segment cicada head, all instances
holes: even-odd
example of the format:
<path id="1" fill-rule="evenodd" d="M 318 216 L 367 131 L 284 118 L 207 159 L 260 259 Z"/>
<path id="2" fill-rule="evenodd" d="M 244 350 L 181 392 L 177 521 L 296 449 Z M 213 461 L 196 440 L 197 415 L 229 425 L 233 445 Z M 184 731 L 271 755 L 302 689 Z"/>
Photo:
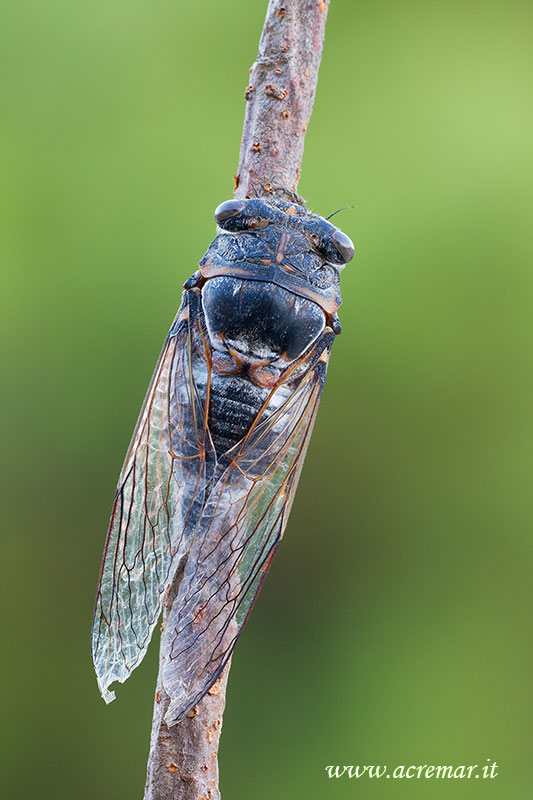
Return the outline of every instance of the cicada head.
<path id="1" fill-rule="evenodd" d="M 354 257 L 354 245 L 348 236 L 326 219 L 294 203 L 254 198 L 228 200 L 217 207 L 215 214 L 218 234 L 199 266 L 204 279 L 221 275 L 229 275 L 274 283 L 315 302 L 328 314 L 333 314 L 341 304 L 339 272 Z"/>

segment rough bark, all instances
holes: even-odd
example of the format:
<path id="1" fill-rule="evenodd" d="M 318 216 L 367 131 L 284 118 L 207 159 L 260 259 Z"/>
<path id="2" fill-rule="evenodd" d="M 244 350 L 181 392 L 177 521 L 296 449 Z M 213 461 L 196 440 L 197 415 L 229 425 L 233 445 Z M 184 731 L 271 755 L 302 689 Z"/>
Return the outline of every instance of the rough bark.
<path id="1" fill-rule="evenodd" d="M 218 800 L 220 796 L 218 785 L 218 749 L 225 703 L 226 684 L 231 661 L 227 665 L 222 674 L 199 704 L 193 709 L 185 720 L 169 728 L 163 719 L 169 704 L 169 697 L 165 691 L 161 680 L 165 655 L 162 651 L 154 708 L 152 731 L 144 800 Z"/>
<path id="2" fill-rule="evenodd" d="M 235 177 L 235 197 L 255 196 L 270 197 L 303 203 L 297 192 L 300 175 L 306 129 L 312 112 L 321 57 L 329 0 L 270 0 L 259 47 L 258 57 L 250 71 L 250 81 L 245 93 L 247 102 L 238 171 Z M 225 703 L 225 694 L 230 662 L 214 685 L 186 719 L 169 728 L 163 718 L 170 702 L 161 678 L 168 655 L 162 646 L 155 703 L 144 800 L 219 800 L 217 755 Z M 172 598 L 176 596 L 181 576 L 177 576 L 164 608 L 163 621 L 165 625 Z"/>
<path id="3" fill-rule="evenodd" d="M 230 660 L 221 675 L 202 700 L 187 717 L 176 725 L 169 727 L 164 718 L 170 703 L 170 698 L 163 685 L 164 668 L 168 655 L 162 638 L 159 663 L 159 671 L 156 689 L 144 800 L 215 800 L 220 798 L 218 786 L 218 747 L 221 731 L 225 700 L 226 685 L 231 662 Z M 164 603 L 162 629 L 164 629 L 183 576 L 183 569 L 177 575 Z"/>
<path id="4" fill-rule="evenodd" d="M 329 0 L 270 0 L 267 15 L 260 42 L 258 56 L 250 71 L 249 83 L 244 94 L 247 102 L 238 170 L 235 179 L 235 197 L 272 196 L 282 199 L 298 201 L 297 189 L 301 171 L 305 135 L 312 112 L 322 51 Z"/>

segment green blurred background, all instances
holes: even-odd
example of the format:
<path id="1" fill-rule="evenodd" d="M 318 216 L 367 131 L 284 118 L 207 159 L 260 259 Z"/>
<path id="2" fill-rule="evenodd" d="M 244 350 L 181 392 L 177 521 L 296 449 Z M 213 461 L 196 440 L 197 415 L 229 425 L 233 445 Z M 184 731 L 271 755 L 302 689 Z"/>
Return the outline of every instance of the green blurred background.
<path id="1" fill-rule="evenodd" d="M 343 273 L 342 337 L 335 343 L 325 394 L 287 534 L 233 661 L 221 749 L 221 787 L 226 800 L 241 798 L 524 798 L 533 796 L 531 711 L 532 343 L 532 5 L 526 2 L 333 0 L 315 110 L 307 139 L 301 190 L 313 210 L 326 214 L 353 202 L 358 207 L 335 218 L 357 243 L 357 257 Z M 153 366 L 187 278 L 213 236 L 212 209 L 231 195 L 240 139 L 248 68 L 255 56 L 267 1 L 92 0 L 24 0 L 4 6 L 0 31 L 2 96 L 0 172 L 2 276 L 3 564 L 2 745 L 4 798 L 105 799 L 142 797 L 157 660 L 157 644 L 109 708 L 98 696 L 89 655 L 89 632 L 95 586 L 115 482 Z M 496 759 L 501 773 L 492 781 L 327 780 L 326 764 L 483 764 Z"/>

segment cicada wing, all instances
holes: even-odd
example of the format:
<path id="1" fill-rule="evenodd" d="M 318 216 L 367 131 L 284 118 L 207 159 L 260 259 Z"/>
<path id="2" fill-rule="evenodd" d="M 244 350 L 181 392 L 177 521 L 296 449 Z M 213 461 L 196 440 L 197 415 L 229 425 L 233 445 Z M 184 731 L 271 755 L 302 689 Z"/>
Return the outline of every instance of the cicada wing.
<path id="1" fill-rule="evenodd" d="M 92 637 L 93 659 L 101 694 L 108 703 L 116 696 L 107 688 L 115 681 L 124 682 L 144 656 L 161 611 L 164 593 L 181 561 L 188 551 L 193 529 L 203 507 L 205 484 L 214 470 L 214 452 L 207 429 L 206 388 L 209 381 L 209 359 L 194 296 L 190 291 L 184 298 L 164 345 L 142 408 L 119 480 L 105 546 L 95 606 Z"/>
<path id="2" fill-rule="evenodd" d="M 292 391 L 283 385 L 277 389 L 259 414 L 248 435 L 226 455 L 226 466 L 210 494 L 198 525 L 182 582 L 165 627 L 163 647 L 168 656 L 165 664 L 163 682 L 171 700 L 165 719 L 170 726 L 183 718 L 215 682 L 230 657 L 237 639 L 251 609 L 284 531 L 321 396 L 329 351 L 329 343 L 321 352 L 315 352 L 312 365 Z"/>

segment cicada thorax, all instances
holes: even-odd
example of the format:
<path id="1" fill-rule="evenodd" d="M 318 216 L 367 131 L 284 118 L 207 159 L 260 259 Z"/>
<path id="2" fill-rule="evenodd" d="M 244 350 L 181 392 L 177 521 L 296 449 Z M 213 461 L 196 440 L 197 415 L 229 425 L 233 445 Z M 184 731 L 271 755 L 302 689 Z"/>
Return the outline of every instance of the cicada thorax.
<path id="1" fill-rule="evenodd" d="M 209 411 L 209 429 L 218 455 L 230 449 L 246 435 L 254 421 L 265 404 L 275 406 L 294 386 L 295 375 L 302 374 L 302 369 L 290 370 L 317 346 L 327 328 L 340 332 L 336 312 L 340 304 L 339 271 L 350 256 L 351 241 L 329 222 L 301 207 L 284 203 L 266 203 L 258 199 L 243 201 L 230 201 L 221 205 L 214 214 L 219 232 L 201 261 L 196 283 L 185 284 L 200 288 L 202 312 L 212 354 Z"/>
<path id="2" fill-rule="evenodd" d="M 276 387 L 279 394 L 286 394 L 290 388 L 283 389 L 283 378 L 289 367 L 299 359 L 322 334 L 326 326 L 326 318 L 323 310 L 316 304 L 273 283 L 225 276 L 218 276 L 207 281 L 202 290 L 202 308 L 212 352 L 209 421 L 209 427 L 217 453 L 226 452 L 244 437 Z"/>

